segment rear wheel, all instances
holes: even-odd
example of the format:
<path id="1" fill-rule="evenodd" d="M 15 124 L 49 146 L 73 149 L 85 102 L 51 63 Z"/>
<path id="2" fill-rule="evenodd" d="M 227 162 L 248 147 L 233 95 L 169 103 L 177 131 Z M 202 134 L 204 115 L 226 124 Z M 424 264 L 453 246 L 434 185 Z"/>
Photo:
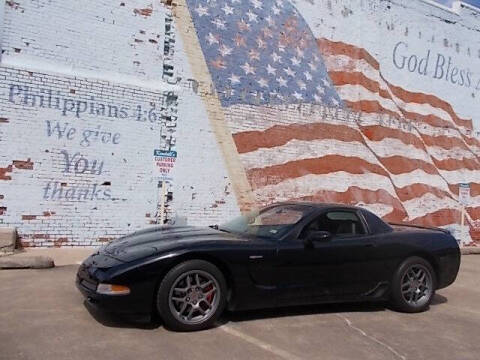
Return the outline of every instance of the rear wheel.
<path id="1" fill-rule="evenodd" d="M 396 309 L 403 312 L 413 313 L 425 311 L 428 308 L 435 293 L 436 285 L 436 280 L 435 273 L 429 262 L 422 258 L 418 257 L 411 257 L 404 261 L 396 271 L 392 284 L 392 302 Z"/>
<path id="2" fill-rule="evenodd" d="M 204 329 L 212 326 L 221 314 L 225 306 L 226 284 L 224 277 L 220 270 L 214 265 L 206 261 L 200 260 L 190 260 L 176 266 L 167 273 L 158 290 L 157 297 L 157 310 L 167 326 L 173 330 L 182 331 L 192 331 Z"/>

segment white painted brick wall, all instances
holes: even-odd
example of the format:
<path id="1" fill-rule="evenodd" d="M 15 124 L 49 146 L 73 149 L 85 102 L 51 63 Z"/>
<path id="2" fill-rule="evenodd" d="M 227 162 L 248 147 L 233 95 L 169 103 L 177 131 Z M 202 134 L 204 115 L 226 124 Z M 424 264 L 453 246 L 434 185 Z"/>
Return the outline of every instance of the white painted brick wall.
<path id="1" fill-rule="evenodd" d="M 72 1 L 58 0 L 26 0 L 24 1 L 7 1 L 5 8 L 4 37 L 2 42 L 3 62 L 12 65 L 24 64 L 34 67 L 76 72 L 87 71 L 100 74 L 104 77 L 106 73 L 113 75 L 118 74 L 157 80 L 162 77 L 163 47 L 165 23 L 165 9 L 160 1 L 124 0 L 113 1 L 97 0 Z"/>
<path id="2" fill-rule="evenodd" d="M 334 41 L 342 41 L 365 49 L 380 62 L 382 72 L 391 83 L 404 88 L 435 95 L 449 102 L 461 116 L 472 119 L 480 130 L 480 120 L 477 115 L 480 110 L 480 87 L 478 83 L 480 79 L 480 46 L 478 10 L 473 11 L 468 7 L 457 5 L 457 12 L 438 5 L 434 1 L 414 0 L 389 1 L 375 0 L 362 1 L 354 0 L 331 0 L 327 1 L 297 1 L 296 6 L 305 18 L 317 38 L 324 37 Z M 458 68 L 472 70 L 475 74 L 475 79 L 470 88 L 454 85 L 444 80 L 434 79 L 437 53 L 443 55 L 448 63 L 449 56 Z M 427 50 L 431 51 L 428 77 L 396 68 L 393 63 L 393 51 L 396 44 L 401 41 L 407 44 L 409 50 L 403 50 L 399 55 L 415 55 L 420 58 L 426 56 Z"/>
<path id="3" fill-rule="evenodd" d="M 17 226 L 25 246 L 76 246 L 95 245 L 153 223 L 158 209 L 158 183 L 153 172 L 153 150 L 157 148 L 177 150 L 178 157 L 168 189 L 174 197 L 167 207 L 169 220 L 196 225 L 219 223 L 240 213 L 224 158 L 211 125 L 216 119 L 209 119 L 203 96 L 192 88 L 193 72 L 181 37 L 175 28 L 168 34 L 173 7 L 166 6 L 167 1 L 119 0 L 115 2 L 103 0 L 14 0 L 6 2 L 2 32 L 2 54 L 0 70 L 0 225 Z M 427 46 L 455 57 L 461 66 L 477 70 L 480 53 L 479 24 L 470 8 L 461 8 L 457 14 L 420 0 L 408 1 L 353 0 L 299 1 L 294 2 L 317 36 L 347 42 L 366 49 L 381 61 L 383 70 L 393 82 L 406 88 L 411 86 L 428 93 L 434 93 L 454 104 L 462 116 L 473 117 L 478 124 L 479 95 L 431 80 L 421 82 L 417 77 L 394 68 L 391 54 L 396 41 L 408 41 L 413 50 L 422 51 Z M 51 199 L 51 189 L 45 195 L 45 188 L 48 183 L 60 185 L 64 192 L 75 187 L 85 189 L 97 185 L 106 200 Z M 95 142 L 88 146 L 81 142 L 85 130 L 98 129 L 117 135 L 118 144 Z M 85 160 L 81 161 L 75 174 L 74 163 L 66 173 L 64 151 L 88 159 L 89 165 L 97 160 L 97 175 L 82 171 Z M 48 122 L 66 124 L 76 129 L 70 140 L 48 135 Z M 248 127 L 249 113 L 237 114 L 244 127 Z M 143 120 L 153 106 L 157 121 Z M 108 115 L 108 105 L 118 107 L 118 117 Z M 165 105 L 168 92 L 177 99 L 174 104 Z M 292 111 L 285 111 L 285 122 L 293 121 Z M 102 103 L 107 107 L 106 113 L 95 114 Z M 87 107 L 77 115 L 75 111 L 85 103 Z M 165 65 L 174 66 L 171 74 L 165 71 Z M 60 98 L 59 109 L 55 109 L 56 97 Z M 48 91 L 54 96 L 52 102 L 48 102 Z M 166 39 L 169 45 L 166 55 L 164 49 Z M 43 107 L 38 103 L 43 94 Z M 32 95 L 37 95 L 34 107 Z M 104 163 L 99 174 L 99 163 Z"/>
<path id="4" fill-rule="evenodd" d="M 156 222 L 159 195 L 158 182 L 153 171 L 153 150 L 160 148 L 180 151 L 168 191 L 173 192 L 173 200 L 167 204 L 167 215 L 171 222 L 205 225 L 219 222 L 238 213 L 235 197 L 229 186 L 229 180 L 205 111 L 197 111 L 203 107 L 201 97 L 193 94 L 186 81 L 171 86 L 177 74 L 188 77 L 187 61 L 182 56 L 181 44 L 177 42 L 174 29 L 165 36 L 170 10 L 158 2 L 138 1 L 120 1 L 114 4 L 107 1 L 32 1 L 7 2 L 5 9 L 2 64 L 0 68 L 0 189 L 0 224 L 18 227 L 24 246 L 76 246 L 95 245 Z M 85 132 L 98 130 L 117 135 L 115 144 L 96 141 L 87 146 L 83 138 Z M 61 127 L 74 128 L 69 139 L 49 133 L 49 121 L 51 127 L 59 123 Z M 75 166 L 80 157 L 87 159 L 89 168 L 97 160 L 94 174 L 83 171 L 85 163 L 83 159 Z M 175 76 L 165 75 L 163 65 L 175 63 Z M 118 117 L 108 115 L 108 105 L 118 106 Z M 90 198 L 94 186 L 101 190 L 100 200 Z M 52 195 L 54 186 L 63 189 L 63 198 Z M 179 100 L 175 103 L 167 105 L 167 93 Z M 164 41 L 170 39 L 169 50 L 164 53 Z M 67 155 L 76 159 L 68 166 L 65 161 Z M 77 192 L 90 190 L 87 199 Z M 107 107 L 102 115 L 98 103 Z"/>
<path id="5" fill-rule="evenodd" d="M 0 70 L 0 111 L 5 122 L 1 123 L 1 144 L 0 167 L 13 166 L 12 171 L 7 174 L 12 180 L 2 180 L 0 192 L 8 209 L 2 219 L 5 224 L 18 226 L 23 238 L 33 238 L 34 245 L 49 246 L 59 239 L 67 238 L 69 244 L 92 245 L 100 238 L 111 238 L 130 230 L 145 226 L 150 220 L 146 213 L 155 214 L 157 185 L 152 178 L 152 150 L 160 146 L 160 110 L 164 96 L 160 93 L 99 81 L 35 73 L 4 67 Z M 77 116 L 75 111 L 63 113 L 63 108 L 48 107 L 47 91 L 51 91 L 65 103 L 88 101 L 88 111 Z M 153 103 L 158 120 L 154 122 L 144 121 L 144 116 L 138 121 L 138 106 L 144 111 L 150 111 Z M 43 108 L 37 96 L 37 106 L 24 105 L 27 88 L 29 94 L 39 94 L 43 89 Z M 92 104 L 95 111 L 101 111 L 102 105 L 118 107 L 118 117 L 113 116 L 115 111 L 112 107 L 111 116 L 91 113 Z M 31 169 L 20 169 L 15 167 L 15 160 L 32 162 Z M 54 131 L 56 124 L 66 131 L 61 138 Z M 100 194 L 92 199 L 92 186 L 101 189 Z M 63 189 L 63 196 L 52 194 L 55 186 Z M 78 192 L 86 188 L 91 189 L 87 198 Z M 75 129 L 68 138 L 69 129 Z M 67 165 L 66 153 L 71 164 Z M 95 160 L 97 166 L 91 171 Z M 46 190 L 48 183 L 51 188 Z"/>

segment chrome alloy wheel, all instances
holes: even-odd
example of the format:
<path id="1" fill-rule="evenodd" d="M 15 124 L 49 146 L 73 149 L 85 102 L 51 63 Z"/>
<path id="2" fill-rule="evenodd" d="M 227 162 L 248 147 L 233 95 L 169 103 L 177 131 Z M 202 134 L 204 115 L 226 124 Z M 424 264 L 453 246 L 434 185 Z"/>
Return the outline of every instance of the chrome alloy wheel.
<path id="1" fill-rule="evenodd" d="M 432 277 L 428 269 L 422 265 L 418 264 L 414 264 L 408 268 L 403 277 L 401 283 L 401 292 L 404 299 L 408 304 L 418 307 L 425 305 L 431 298 L 433 291 L 433 284 Z"/>
<path id="2" fill-rule="evenodd" d="M 184 324 L 190 325 L 202 323 L 209 319 L 213 315 L 217 309 L 220 301 L 220 287 L 216 279 L 210 273 L 200 270 L 193 270 L 182 274 L 175 280 L 170 290 L 168 300 L 170 311 L 177 320 Z"/>

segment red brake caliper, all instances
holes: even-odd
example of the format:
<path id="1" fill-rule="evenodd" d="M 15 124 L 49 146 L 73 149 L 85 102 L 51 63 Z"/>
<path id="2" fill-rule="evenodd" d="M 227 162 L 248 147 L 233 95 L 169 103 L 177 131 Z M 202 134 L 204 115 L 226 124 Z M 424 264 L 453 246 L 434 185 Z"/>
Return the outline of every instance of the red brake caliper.
<path id="1" fill-rule="evenodd" d="M 214 292 L 211 292 L 206 298 L 209 304 L 211 304 L 214 296 Z M 203 290 L 206 292 L 208 292 L 213 289 L 213 285 L 210 285 Z"/>

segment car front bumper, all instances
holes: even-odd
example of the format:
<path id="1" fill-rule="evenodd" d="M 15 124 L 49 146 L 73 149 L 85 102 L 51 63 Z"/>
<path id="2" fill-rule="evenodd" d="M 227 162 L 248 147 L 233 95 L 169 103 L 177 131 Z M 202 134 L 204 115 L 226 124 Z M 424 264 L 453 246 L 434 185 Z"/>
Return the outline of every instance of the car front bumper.
<path id="1" fill-rule="evenodd" d="M 460 250 L 452 250 L 449 254 L 438 257 L 439 269 L 440 269 L 438 278 L 437 289 L 441 289 L 446 287 L 450 285 L 455 281 L 459 271 L 461 260 Z"/>
<path id="2" fill-rule="evenodd" d="M 77 277 L 76 285 L 78 289 L 82 294 L 85 298 L 88 303 L 98 309 L 103 311 L 117 313 L 145 313 L 150 311 L 152 309 L 146 309 L 141 306 L 131 306 L 136 302 L 132 300 L 131 295 L 107 295 L 99 294 L 94 290 L 88 288 L 82 280 Z"/>
<path id="3" fill-rule="evenodd" d="M 113 279 L 102 279 L 100 282 L 95 275 L 99 271 L 88 258 L 80 267 L 77 273 L 76 280 L 76 286 L 88 303 L 92 305 L 96 308 L 106 312 L 121 313 L 151 314 L 154 307 L 154 293 L 153 289 L 155 285 L 150 282 L 140 281 L 122 283 L 130 288 L 130 293 L 125 295 L 111 295 L 99 294 L 96 290 L 99 282 L 112 283 L 118 283 Z"/>

